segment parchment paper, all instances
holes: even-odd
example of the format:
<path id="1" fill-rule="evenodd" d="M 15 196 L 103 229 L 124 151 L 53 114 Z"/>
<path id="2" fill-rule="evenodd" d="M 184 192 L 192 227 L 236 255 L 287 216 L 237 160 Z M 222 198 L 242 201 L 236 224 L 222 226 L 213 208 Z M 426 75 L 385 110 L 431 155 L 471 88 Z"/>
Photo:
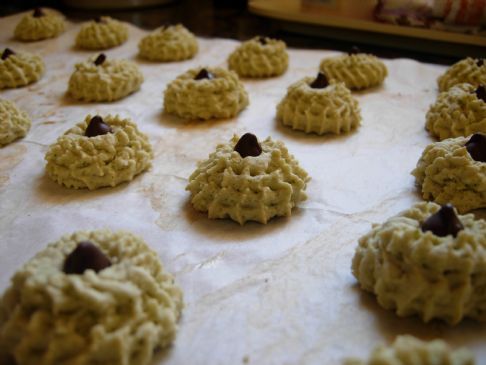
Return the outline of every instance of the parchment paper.
<path id="1" fill-rule="evenodd" d="M 159 254 L 167 269 L 173 272 L 185 295 L 185 307 L 174 346 L 159 355 L 154 363 L 175 364 L 339 364 L 345 356 L 365 357 L 378 342 L 392 342 L 396 335 L 408 333 L 424 339 L 443 338 L 455 346 L 467 346 L 475 352 L 479 364 L 486 364 L 485 327 L 471 321 L 452 327 L 437 322 L 424 324 L 416 318 L 401 319 L 378 306 L 374 297 L 359 290 L 350 268 L 358 238 L 369 230 L 372 222 L 381 222 L 420 200 L 411 173 L 424 147 L 433 140 L 424 129 L 425 112 L 437 96 L 436 79 L 445 68 L 406 59 L 384 60 L 390 73 L 383 87 L 356 94 L 362 110 L 363 124 L 350 135 L 320 137 L 290 130 L 275 121 L 276 105 L 285 94 L 287 86 L 305 76 L 315 75 L 321 59 L 337 52 L 291 49 L 289 70 L 281 77 L 256 81 L 244 80 L 250 99 L 250 106 L 234 119 L 202 122 L 186 122 L 162 113 L 162 95 L 167 83 L 186 70 L 199 65 L 226 66 L 226 58 L 239 42 L 222 39 L 199 39 L 200 50 L 195 59 L 176 63 L 149 63 L 136 58 L 138 42 L 146 32 L 131 26 L 129 42 L 105 53 L 110 57 L 136 59 L 146 78 L 140 91 L 118 102 L 101 104 L 78 103 L 66 96 L 67 83 L 75 64 L 94 53 L 77 50 L 72 46 L 80 25 L 71 24 L 60 38 L 32 43 L 20 43 L 10 38 L 20 15 L 0 19 L 2 47 L 37 52 L 45 58 L 47 72 L 39 82 L 27 87 L 0 92 L 0 97 L 12 100 L 31 115 L 33 125 L 26 138 L 0 149 L 0 291 L 4 290 L 16 269 L 49 243 L 66 233 L 103 227 L 128 230 L 142 236 Z M 307 189 L 309 198 L 287 218 L 273 219 L 266 225 L 251 223 L 241 226 L 229 220 L 211 220 L 191 208 L 185 185 L 198 160 L 205 159 L 218 143 L 225 142 L 235 133 L 241 134 L 250 130 L 262 139 L 269 135 L 283 141 L 312 177 Z M 49 180 L 44 173 L 44 156 L 49 144 L 88 113 L 115 113 L 132 118 L 149 137 L 156 151 L 152 169 L 128 184 L 94 191 L 66 189 Z"/>

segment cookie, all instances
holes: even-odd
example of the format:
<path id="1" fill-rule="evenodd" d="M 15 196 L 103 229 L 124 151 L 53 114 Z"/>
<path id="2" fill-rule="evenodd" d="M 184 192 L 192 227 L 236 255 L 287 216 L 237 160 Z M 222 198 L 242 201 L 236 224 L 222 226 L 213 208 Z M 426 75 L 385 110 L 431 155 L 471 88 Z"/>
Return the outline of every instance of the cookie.
<path id="1" fill-rule="evenodd" d="M 460 137 L 448 139 L 428 145 L 423 152 L 415 168 L 412 172 L 416 179 L 416 183 L 420 189 L 424 199 L 434 201 L 440 204 L 451 203 L 455 205 L 459 212 L 463 213 L 474 209 L 486 207 L 486 184 L 485 135 L 477 134 L 476 137 Z M 478 157 L 473 153 L 477 150 Z"/>
<path id="2" fill-rule="evenodd" d="M 476 220 L 473 214 L 457 215 L 452 205 L 441 206 L 432 202 L 421 202 L 380 224 L 374 224 L 372 230 L 360 239 L 352 263 L 352 271 L 362 289 L 375 294 L 379 305 L 388 310 L 394 310 L 399 317 L 418 315 L 425 323 L 436 318 L 453 325 L 467 317 L 482 322 L 486 322 L 486 293 L 483 289 L 486 281 L 486 220 Z"/>
<path id="3" fill-rule="evenodd" d="M 14 35 L 16 39 L 23 41 L 34 41 L 57 37 L 60 34 L 65 30 L 65 22 L 63 17 L 56 12 L 47 9 L 37 8 L 34 11 L 24 15 L 14 30 Z"/>
<path id="4" fill-rule="evenodd" d="M 297 161 L 288 151 L 282 142 L 273 140 L 269 137 L 260 143 L 254 135 L 247 133 L 240 138 L 235 135 L 228 143 L 218 145 L 215 152 L 211 153 L 208 159 L 199 163 L 197 168 L 189 178 L 189 183 L 186 188 L 191 194 L 191 202 L 196 211 L 207 212 L 210 219 L 218 219 L 229 218 L 241 224 L 251 220 L 265 224 L 274 216 L 290 216 L 292 208 L 307 198 L 305 192 L 306 184 L 310 179 L 305 171 L 299 165 Z"/>
<path id="5" fill-rule="evenodd" d="M 47 175 L 53 180 L 60 184 L 70 188 L 87 188 L 91 190 L 108 186 L 113 186 L 130 181 L 137 175 L 150 168 L 153 155 L 152 149 L 147 136 L 139 131 L 136 124 L 130 120 L 117 116 L 108 115 L 103 117 L 87 115 L 86 119 L 67 131 L 50 146 L 44 158 L 47 162 L 46 169 Z"/>
<path id="6" fill-rule="evenodd" d="M 233 72 L 218 67 L 216 68 L 202 68 L 192 69 L 184 73 L 168 84 L 164 94 L 164 111 L 185 119 L 206 119 L 230 118 L 235 116 L 248 105 L 248 95 L 237 75 Z"/>
<path id="7" fill-rule="evenodd" d="M 103 16 L 82 25 L 80 30 L 76 38 L 76 46 L 85 49 L 98 50 L 111 48 L 123 44 L 128 38 L 128 29 L 125 24 L 108 16 Z"/>
<path id="8" fill-rule="evenodd" d="M 320 71 L 330 78 L 340 82 L 344 82 L 349 89 L 356 90 L 361 90 L 381 85 L 384 81 L 388 74 L 387 68 L 381 60 L 372 54 L 362 53 L 357 49 L 353 49 L 350 53 L 324 59 L 320 65 Z"/>
<path id="9" fill-rule="evenodd" d="M 367 361 L 351 360 L 345 362 L 345 365 L 475 365 L 474 358 L 470 351 L 464 348 L 454 350 L 445 342 L 438 339 L 430 341 L 423 341 L 410 335 L 403 335 L 397 337 L 393 343 L 389 346 L 377 346 Z"/>
<path id="10" fill-rule="evenodd" d="M 357 127 L 360 123 L 361 118 L 359 106 L 357 100 L 353 98 L 350 91 L 342 82 L 334 83 L 329 83 L 325 75 L 319 72 L 317 78 L 307 77 L 291 85 L 288 89 L 286 95 L 277 107 L 277 117 L 283 124 L 296 130 L 300 130 L 309 133 L 316 133 L 320 135 L 327 133 L 333 133 L 337 134 L 346 133 Z"/>
<path id="11" fill-rule="evenodd" d="M 152 61 L 168 62 L 177 61 L 193 58 L 198 51 L 198 44 L 195 36 L 186 28 L 180 24 L 179 25 L 165 26 L 159 28 L 143 38 L 138 45 L 140 57 Z"/>
<path id="12" fill-rule="evenodd" d="M 429 109 L 426 116 L 426 129 L 434 136 L 442 140 L 448 138 L 463 136 L 468 136 L 474 133 L 479 132 L 486 133 L 486 89 L 483 85 L 478 87 L 465 83 L 463 84 L 458 84 L 443 92 L 439 95 L 437 100 Z"/>
<path id="13" fill-rule="evenodd" d="M 438 83 L 439 91 L 442 92 L 447 90 L 457 84 L 468 83 L 475 86 L 486 85 L 486 59 L 480 59 L 466 58 L 456 63 L 446 70 L 446 72 L 438 78 Z"/>
<path id="14" fill-rule="evenodd" d="M 21 87 L 38 81 L 44 73 L 44 63 L 42 57 L 25 52 L 19 52 L 6 48 L 3 52 L 0 58 L 0 89 Z"/>
<path id="15" fill-rule="evenodd" d="M 257 78 L 262 78 L 282 75 L 287 69 L 288 65 L 288 55 L 286 49 L 286 45 L 283 41 L 264 37 L 256 37 L 244 42 L 234 51 L 229 56 L 228 61 L 229 69 L 234 70 L 240 77 Z"/>
<path id="16" fill-rule="evenodd" d="M 182 294 L 171 275 L 164 270 L 157 254 L 140 238 L 130 233 L 121 231 L 98 230 L 94 231 L 80 231 L 63 237 L 47 246 L 15 273 L 0 303 L 0 361 L 6 358 L 18 365 L 56 365 L 63 364 L 90 365 L 94 364 L 131 365 L 150 365 L 156 349 L 168 346 L 175 338 L 177 322 L 182 308 Z"/>
<path id="17" fill-rule="evenodd" d="M 98 56 L 94 56 L 83 62 L 76 64 L 74 72 L 69 79 L 68 92 L 74 99 L 90 102 L 113 101 L 119 100 L 140 89 L 141 84 L 144 80 L 143 76 L 137 65 L 133 61 L 125 60 L 109 59 L 103 54 L 99 54 Z"/>
<path id="18" fill-rule="evenodd" d="M 14 103 L 8 100 L 0 99 L 0 147 L 8 144 L 20 138 L 24 137 L 31 127 L 31 121 L 27 113 L 18 109 Z"/>

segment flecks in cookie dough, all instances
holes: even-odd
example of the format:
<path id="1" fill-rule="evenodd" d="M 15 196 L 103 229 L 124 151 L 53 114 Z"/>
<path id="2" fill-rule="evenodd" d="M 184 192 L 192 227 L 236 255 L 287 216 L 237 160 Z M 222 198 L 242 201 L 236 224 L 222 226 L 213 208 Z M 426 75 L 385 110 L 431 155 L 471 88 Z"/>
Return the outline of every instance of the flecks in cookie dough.
<path id="1" fill-rule="evenodd" d="M 41 57 L 25 52 L 16 52 L 8 48 L 5 48 L 0 58 L 0 89 L 21 87 L 38 81 L 44 72 L 44 63 Z"/>
<path id="2" fill-rule="evenodd" d="M 281 121 L 285 125 L 297 130 L 301 130 L 307 133 L 316 133 L 318 134 L 331 133 L 339 134 L 348 132 L 359 125 L 361 119 L 359 106 L 357 100 L 353 98 L 349 89 L 341 82 L 330 84 L 324 74 L 319 73 L 317 78 L 307 77 L 293 84 L 289 87 L 286 95 L 277 107 L 277 119 Z"/>
<path id="3" fill-rule="evenodd" d="M 8 100 L 0 99 L 0 147 L 8 144 L 19 138 L 24 137 L 31 127 L 31 121 L 27 113 L 18 109 L 14 103 Z"/>
<path id="4" fill-rule="evenodd" d="M 467 136 L 477 132 L 486 133 L 486 90 L 485 86 L 475 86 L 466 83 L 464 84 L 458 84 L 443 92 L 439 96 L 436 102 L 430 108 L 426 116 L 426 129 L 433 135 L 437 137 L 441 140 L 452 137 Z"/>
<path id="5" fill-rule="evenodd" d="M 451 203 L 455 205 L 459 212 L 463 213 L 474 209 L 486 207 L 486 162 L 485 158 L 486 154 L 486 134 L 476 134 L 470 137 L 460 137 L 448 139 L 428 145 L 423 152 L 421 157 L 412 173 L 415 177 L 424 199 L 434 201 L 440 204 Z"/>
<path id="6" fill-rule="evenodd" d="M 189 183 L 186 188 L 191 194 L 191 201 L 195 209 L 202 212 L 207 212 L 209 218 L 214 219 L 230 218 L 243 225 L 246 221 L 256 221 L 264 224 L 274 216 L 291 216 L 291 209 L 306 198 L 305 190 L 307 182 L 311 179 L 299 165 L 296 159 L 290 154 L 282 142 L 273 140 L 269 137 L 260 144 L 254 135 L 247 133 L 240 138 L 235 135 L 229 143 L 217 145 L 215 152 L 210 154 L 209 158 L 199 163 L 197 169 L 189 178 Z"/>
<path id="7" fill-rule="evenodd" d="M 344 365 L 475 365 L 474 358 L 470 351 L 464 348 L 454 350 L 445 342 L 438 339 L 430 341 L 423 341 L 407 334 L 397 337 L 393 343 L 389 346 L 380 345 L 375 348 L 369 359 L 365 361 L 355 360 L 347 360 Z"/>
<path id="8" fill-rule="evenodd" d="M 287 70 L 288 64 L 288 55 L 286 49 L 286 45 L 283 41 L 264 37 L 256 37 L 244 42 L 229 56 L 228 61 L 229 68 L 237 73 L 240 77 L 261 78 L 276 76 L 283 74 Z"/>
<path id="9" fill-rule="evenodd" d="M 382 84 L 388 73 L 386 66 L 379 58 L 371 54 L 362 53 L 354 46 L 350 53 L 322 60 L 320 67 L 321 72 L 325 73 L 329 78 L 337 81 L 344 82 L 347 87 L 353 90 L 359 90 L 374 87 Z"/>
<path id="10" fill-rule="evenodd" d="M 143 38 L 139 43 L 139 54 L 142 58 L 153 61 L 167 62 L 174 61 L 180 61 L 194 57 L 198 50 L 198 44 L 195 36 L 186 28 L 180 24 L 169 26 L 162 26 Z"/>
<path id="11" fill-rule="evenodd" d="M 149 365 L 156 349 L 168 346 L 175 338 L 177 322 L 182 308 L 182 294 L 171 275 L 165 271 L 156 252 L 150 249 L 142 239 L 127 232 L 112 232 L 108 230 L 81 231 L 65 236 L 56 242 L 50 244 L 24 265 L 14 276 L 0 303 L 0 363 L 5 364 L 30 365 L 87 365 L 100 364 L 123 365 Z"/>
<path id="12" fill-rule="evenodd" d="M 69 81 L 68 92 L 72 97 L 76 99 L 90 102 L 95 101 L 113 101 L 118 100 L 140 89 L 141 84 L 144 80 L 143 76 L 139 68 L 134 62 L 127 60 L 109 59 L 103 54 L 99 54 L 98 56 L 94 56 L 83 62 L 76 64 L 74 73 L 71 76 Z"/>
<path id="13" fill-rule="evenodd" d="M 486 221 L 477 219 L 471 214 L 457 216 L 451 205 L 442 206 L 431 202 L 422 202 L 381 224 L 375 224 L 370 232 L 361 238 L 353 259 L 352 270 L 362 289 L 375 294 L 380 305 L 386 309 L 395 311 L 398 316 L 419 315 L 425 323 L 436 318 L 452 324 L 456 324 L 466 317 L 474 319 L 482 322 L 486 321 L 486 291 L 483 290 L 486 282 Z"/>
<path id="14" fill-rule="evenodd" d="M 192 69 L 179 76 L 168 85 L 164 93 L 164 108 L 165 112 L 187 119 L 206 119 L 230 118 L 235 116 L 248 105 L 248 95 L 238 77 L 234 72 L 226 70 L 222 68 L 199 68 Z"/>
<path id="15" fill-rule="evenodd" d="M 64 17 L 55 12 L 47 9 L 37 8 L 34 11 L 27 14 L 23 17 L 17 25 L 14 31 L 15 38 L 24 41 L 34 41 L 57 37 L 60 34 L 64 31 L 65 27 Z"/>
<path id="16" fill-rule="evenodd" d="M 111 48 L 119 45 L 125 42 L 128 38 L 128 30 L 126 25 L 117 20 L 107 16 L 103 16 L 91 21 L 83 24 L 76 38 L 76 47 L 87 49 L 94 49 L 94 50 Z"/>
<path id="17" fill-rule="evenodd" d="M 442 75 L 438 79 L 439 92 L 445 91 L 457 84 L 468 83 L 475 86 L 486 85 L 486 59 L 480 59 L 466 58 L 454 64 Z"/>
<path id="18" fill-rule="evenodd" d="M 87 188 L 91 190 L 108 186 L 115 186 L 121 183 L 133 180 L 134 177 L 150 167 L 153 156 L 152 148 L 146 135 L 140 132 L 135 123 L 128 119 L 122 119 L 118 115 L 114 116 L 109 115 L 104 117 L 88 115 L 85 120 L 69 130 L 50 146 L 45 157 L 47 162 L 46 169 L 47 175 L 56 182 L 70 188 Z"/>

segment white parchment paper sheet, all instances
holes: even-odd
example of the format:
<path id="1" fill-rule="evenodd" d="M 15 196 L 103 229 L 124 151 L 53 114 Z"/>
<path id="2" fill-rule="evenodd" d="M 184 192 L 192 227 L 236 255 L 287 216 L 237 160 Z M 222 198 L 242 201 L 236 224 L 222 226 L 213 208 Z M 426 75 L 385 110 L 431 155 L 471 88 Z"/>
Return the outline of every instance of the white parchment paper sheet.
<path id="1" fill-rule="evenodd" d="M 226 58 L 239 42 L 220 39 L 199 39 L 200 51 L 193 60 L 175 63 L 150 63 L 137 59 L 137 43 L 146 32 L 131 26 L 129 42 L 106 52 L 107 56 L 134 59 L 141 67 L 145 80 L 140 91 L 118 102 L 93 104 L 78 103 L 66 96 L 67 83 L 75 64 L 94 53 L 75 49 L 73 45 L 79 25 L 71 24 L 60 38 L 31 43 L 21 43 L 12 39 L 13 30 L 20 16 L 0 18 L 0 46 L 38 53 L 44 57 L 47 71 L 40 81 L 28 87 L 1 91 L 0 97 L 11 100 L 30 114 L 34 124 L 26 137 L 0 150 L 0 290 L 4 290 L 16 269 L 50 242 L 67 233 L 104 227 L 128 230 L 142 236 L 159 254 L 167 269 L 173 273 L 185 294 L 185 306 L 177 338 L 172 348 L 159 355 L 154 363 L 175 364 L 338 364 L 346 356 L 366 356 L 378 342 L 392 342 L 396 335 L 408 333 L 426 339 L 443 338 L 455 346 L 467 346 L 475 352 L 479 364 L 486 364 L 485 327 L 469 320 L 453 328 L 441 323 L 424 324 L 415 318 L 401 319 L 379 307 L 374 297 L 360 291 L 350 271 L 351 261 L 358 238 L 369 230 L 372 223 L 382 221 L 420 200 L 411 173 L 424 147 L 433 141 L 424 129 L 425 113 L 437 96 L 436 79 L 445 67 L 420 63 L 409 59 L 384 60 L 390 73 L 383 87 L 356 94 L 362 110 L 363 124 L 350 135 L 320 137 L 290 130 L 275 122 L 276 105 L 285 94 L 287 86 L 303 77 L 316 74 L 320 60 L 337 52 L 321 50 L 289 50 L 290 60 L 289 70 L 281 77 L 254 81 L 244 80 L 250 99 L 250 106 L 234 119 L 204 122 L 194 121 L 186 122 L 162 113 L 162 94 L 168 82 L 187 69 L 201 65 L 226 66 Z M 275 219 L 266 225 L 251 223 L 242 226 L 227 220 L 212 221 L 192 209 L 185 187 L 197 161 L 206 158 L 218 143 L 227 141 L 234 133 L 241 134 L 248 131 L 282 140 L 312 177 L 307 189 L 309 198 L 288 218 Z M 95 191 L 65 189 L 44 176 L 44 157 L 49 143 L 88 114 L 116 113 L 133 119 L 150 138 L 155 150 L 153 168 L 128 184 Z"/>

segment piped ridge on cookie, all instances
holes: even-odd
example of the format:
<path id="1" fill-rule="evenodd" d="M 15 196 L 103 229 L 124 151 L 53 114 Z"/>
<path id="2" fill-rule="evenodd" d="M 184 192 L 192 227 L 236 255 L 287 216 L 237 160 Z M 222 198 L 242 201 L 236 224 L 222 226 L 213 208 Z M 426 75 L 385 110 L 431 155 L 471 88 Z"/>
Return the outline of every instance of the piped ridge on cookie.
<path id="1" fill-rule="evenodd" d="M 168 62 L 175 61 L 179 61 L 192 58 L 198 51 L 198 43 L 196 37 L 186 28 L 181 24 L 177 24 L 177 25 L 165 26 L 160 27 L 143 38 L 138 45 L 140 57 L 152 61 Z"/>
<path id="2" fill-rule="evenodd" d="M 346 133 L 357 127 L 360 123 L 361 118 L 360 113 L 360 109 L 357 101 L 351 94 L 350 90 L 341 82 L 335 82 L 329 83 L 326 76 L 320 72 L 316 78 L 311 77 L 307 77 L 289 86 L 286 96 L 281 100 L 277 107 L 277 118 L 285 125 L 297 130 L 301 130 L 307 133 L 316 133 L 320 135 L 327 133 L 333 133 L 337 134 Z"/>
<path id="3" fill-rule="evenodd" d="M 99 363 L 142 365 L 150 365 L 156 349 L 168 346 L 175 338 L 177 324 L 182 308 L 182 294 L 171 275 L 164 270 L 157 253 L 150 249 L 142 239 L 130 233 L 121 231 L 97 230 L 76 232 L 65 236 L 47 246 L 15 273 L 8 288 L 0 302 L 0 356 L 10 356 L 19 364 L 53 365 L 60 364 L 72 364 L 87 365 Z M 100 255 L 110 262 L 100 263 Z"/>
<path id="4" fill-rule="evenodd" d="M 103 187 L 113 186 L 130 181 L 137 175 L 150 168 L 153 155 L 152 148 L 146 135 L 139 131 L 137 125 L 130 120 L 111 115 L 103 116 L 101 121 L 111 129 L 105 133 L 87 133 L 93 123 L 99 123 L 95 120 L 102 117 L 87 115 L 86 119 L 67 131 L 53 144 L 49 148 L 45 157 L 47 162 L 46 169 L 47 175 L 53 180 L 60 184 L 70 188 L 87 188 L 91 190 Z"/>
<path id="5" fill-rule="evenodd" d="M 250 221 L 254 221 L 265 224 L 273 217 L 280 216 L 290 216 L 292 209 L 300 202 L 306 199 L 305 189 L 307 183 L 310 179 L 305 171 L 299 165 L 297 161 L 288 151 L 282 142 L 273 140 L 269 137 L 261 142 L 253 134 L 246 134 L 240 138 L 235 135 L 229 143 L 221 144 L 216 147 L 216 151 L 210 154 L 209 158 L 199 163 L 197 168 L 189 178 L 189 183 L 186 188 L 191 194 L 191 202 L 195 209 L 202 212 L 207 212 L 209 218 L 214 219 L 229 218 L 241 224 Z"/>

